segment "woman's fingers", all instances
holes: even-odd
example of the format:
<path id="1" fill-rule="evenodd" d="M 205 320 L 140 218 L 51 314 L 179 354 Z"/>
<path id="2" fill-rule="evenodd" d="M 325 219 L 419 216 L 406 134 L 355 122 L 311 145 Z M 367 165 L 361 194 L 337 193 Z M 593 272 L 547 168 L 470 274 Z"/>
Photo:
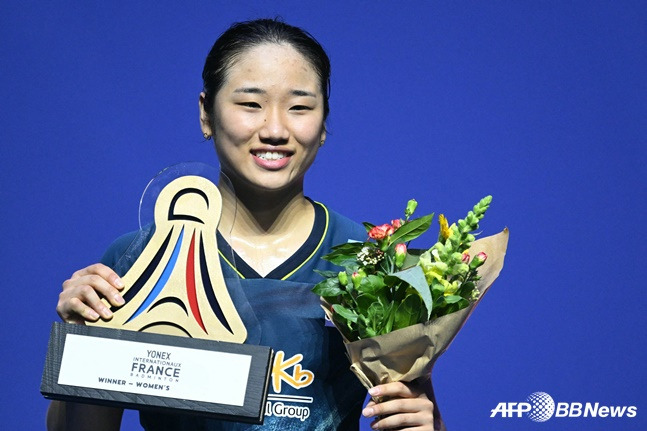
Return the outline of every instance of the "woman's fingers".
<path id="1" fill-rule="evenodd" d="M 100 263 L 96 263 L 80 270 L 76 272 L 72 275 L 71 280 L 85 276 L 90 275 L 96 275 L 109 282 L 115 289 L 122 290 L 124 286 L 123 282 L 117 274 L 109 267 Z"/>
<path id="2" fill-rule="evenodd" d="M 392 400 L 380 403 L 373 407 L 373 415 L 370 416 L 375 418 L 371 425 L 375 429 L 395 429 L 418 430 L 433 430 L 433 404 L 429 401 L 425 402 L 417 399 L 401 399 L 397 400 Z"/>
<path id="3" fill-rule="evenodd" d="M 112 317 L 111 311 L 101 299 L 105 298 L 111 306 L 123 306 L 124 301 L 119 291 L 123 289 L 123 283 L 117 274 L 107 266 L 100 264 L 95 264 L 74 273 L 71 278 L 63 283 L 63 289 L 59 296 L 57 311 L 59 315 L 64 321 L 72 323 L 80 323 L 83 319 L 95 321 L 100 317 L 107 319 Z"/>
<path id="4" fill-rule="evenodd" d="M 412 385 L 409 385 L 403 382 L 392 382 L 373 387 L 368 391 L 371 396 L 376 397 L 386 397 L 390 398 L 395 397 L 404 397 L 409 398 L 418 397 L 421 393 L 421 391 L 417 389 Z"/>
<path id="5" fill-rule="evenodd" d="M 400 429 L 412 431 L 433 430 L 433 417 L 434 405 L 427 397 L 424 392 L 410 385 L 400 382 L 395 382 L 377 386 L 368 391 L 373 397 L 382 397 L 386 400 L 378 403 L 370 401 L 363 411 L 363 416 L 376 418 L 371 425 L 373 429 Z"/>
<path id="6" fill-rule="evenodd" d="M 420 398 L 402 398 L 392 399 L 378 403 L 369 402 L 362 413 L 367 417 L 371 417 L 392 415 L 402 413 L 416 413 L 424 410 L 429 412 L 428 418 L 433 420 L 433 403 L 424 397 Z"/>

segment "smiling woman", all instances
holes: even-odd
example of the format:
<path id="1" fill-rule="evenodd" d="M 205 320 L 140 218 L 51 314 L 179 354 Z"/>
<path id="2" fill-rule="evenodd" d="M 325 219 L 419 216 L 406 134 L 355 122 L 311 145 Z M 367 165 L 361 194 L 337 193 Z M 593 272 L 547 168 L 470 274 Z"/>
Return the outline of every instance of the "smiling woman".
<path id="1" fill-rule="evenodd" d="M 275 192 L 279 190 L 283 193 L 289 189 L 302 189 L 304 175 L 314 160 L 321 143 L 325 138 L 323 95 L 319 89 L 317 74 L 307 60 L 290 45 L 264 44 L 249 49 L 235 63 L 235 67 L 230 68 L 227 79 L 215 98 L 213 107 L 205 109 L 205 93 L 201 94 L 200 103 L 202 131 L 213 137 L 223 173 L 229 176 L 236 189 L 242 188 L 251 193 L 256 191 Z"/>
<path id="2" fill-rule="evenodd" d="M 224 278 L 234 278 L 241 284 L 260 323 L 260 344 L 272 346 L 277 351 L 265 421 L 261 429 L 273 430 L 296 429 L 322 430 L 357 429 L 365 392 L 350 370 L 341 339 L 337 331 L 326 326 L 318 298 L 309 291 L 321 278 L 314 270 L 339 270 L 334 265 L 321 259 L 333 245 L 350 240 L 364 240 L 366 234 L 363 227 L 304 196 L 304 178 L 326 136 L 325 120 L 328 113 L 329 60 L 321 46 L 303 30 L 275 20 L 258 20 L 234 25 L 219 38 L 209 54 L 203 71 L 204 89 L 199 98 L 201 128 L 206 138 L 213 137 L 221 169 L 219 187 L 223 200 L 223 212 L 217 235 L 219 248 L 233 261 L 222 258 Z M 81 323 L 86 320 L 109 319 L 112 314 L 99 299 L 105 298 L 115 307 L 123 305 L 121 276 L 132 264 L 133 258 L 124 258 L 124 252 L 135 238 L 150 234 L 141 231 L 119 238 L 107 251 L 101 263 L 80 270 L 64 283 L 57 310 L 63 320 Z M 391 383 L 374 387 L 370 393 L 387 401 L 370 404 L 363 412 L 365 416 L 376 418 L 372 426 L 381 429 L 430 430 L 444 428 L 431 397 L 429 380 L 415 384 Z M 48 415 L 49 429 L 119 429 L 121 410 L 53 402 Z M 206 419 L 141 411 L 141 422 L 146 430 L 203 429 L 207 430 L 258 429 L 249 425 L 227 423 Z"/>

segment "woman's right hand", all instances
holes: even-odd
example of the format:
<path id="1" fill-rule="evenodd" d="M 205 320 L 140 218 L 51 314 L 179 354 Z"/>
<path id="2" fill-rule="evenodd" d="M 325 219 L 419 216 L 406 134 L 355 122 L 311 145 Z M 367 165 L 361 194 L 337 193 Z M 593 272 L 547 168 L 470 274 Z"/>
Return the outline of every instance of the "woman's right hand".
<path id="1" fill-rule="evenodd" d="M 124 300 L 120 293 L 124 287 L 124 283 L 112 269 L 102 264 L 97 263 L 75 272 L 70 279 L 66 280 L 63 284 L 56 310 L 62 320 L 68 323 L 82 323 L 86 321 L 96 321 L 101 317 L 109 320 L 113 314 L 101 299 L 105 298 L 112 306 L 120 306 L 124 304 Z"/>

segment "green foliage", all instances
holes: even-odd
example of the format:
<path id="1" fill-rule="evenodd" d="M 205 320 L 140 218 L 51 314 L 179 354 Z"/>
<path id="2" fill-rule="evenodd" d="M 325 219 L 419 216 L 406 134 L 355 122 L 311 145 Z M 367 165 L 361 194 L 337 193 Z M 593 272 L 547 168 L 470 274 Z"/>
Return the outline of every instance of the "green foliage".
<path id="1" fill-rule="evenodd" d="M 413 288 L 418 294 L 423 303 L 426 310 L 426 319 L 429 319 L 433 306 L 431 293 L 424 274 L 420 266 L 415 266 L 402 271 L 390 275 L 395 276 Z"/>
<path id="2" fill-rule="evenodd" d="M 344 294 L 345 292 L 341 287 L 339 281 L 335 278 L 328 278 L 321 282 L 316 285 L 312 290 L 316 294 L 322 297 L 327 298 L 331 298 L 339 296 Z"/>
<path id="3" fill-rule="evenodd" d="M 324 259 L 342 267 L 344 271 L 318 271 L 325 278 L 312 289 L 314 293 L 324 298 L 331 304 L 332 320 L 344 336 L 350 341 L 384 334 L 454 312 L 466 307 L 478 297 L 477 282 L 479 278 L 476 270 L 488 257 L 479 256 L 482 261 L 471 259 L 465 252 L 474 240 L 473 232 L 479 228 L 479 224 L 491 202 L 491 195 L 478 202 L 466 217 L 449 226 L 443 216 L 438 216 L 441 226 L 438 242 L 426 251 L 406 249 L 403 245 L 418 237 L 428 230 L 432 222 L 433 214 L 414 219 L 409 219 L 418 204 L 413 200 L 409 201 L 405 213 L 406 219 L 379 226 L 364 222 L 369 238 L 363 242 L 351 242 L 335 246 Z M 395 258 L 395 247 L 400 247 L 399 260 Z"/>
<path id="4" fill-rule="evenodd" d="M 390 242 L 392 244 L 403 243 L 408 242 L 418 237 L 428 230 L 432 222 L 433 214 L 432 214 L 410 221 L 404 224 L 398 229 L 394 233 L 391 237 Z"/>
<path id="5" fill-rule="evenodd" d="M 342 266 L 350 266 L 354 262 L 356 262 L 356 257 L 357 255 L 364 245 L 364 243 L 358 242 L 350 242 L 344 244 L 338 245 L 332 248 L 332 252 L 323 257 L 324 259 L 329 261 L 337 265 Z"/>
<path id="6" fill-rule="evenodd" d="M 423 319 L 429 319 L 424 312 L 421 316 L 421 311 L 425 308 L 419 296 L 414 294 L 408 294 L 405 298 L 396 308 L 393 326 L 393 330 L 404 328 L 419 323 Z"/>

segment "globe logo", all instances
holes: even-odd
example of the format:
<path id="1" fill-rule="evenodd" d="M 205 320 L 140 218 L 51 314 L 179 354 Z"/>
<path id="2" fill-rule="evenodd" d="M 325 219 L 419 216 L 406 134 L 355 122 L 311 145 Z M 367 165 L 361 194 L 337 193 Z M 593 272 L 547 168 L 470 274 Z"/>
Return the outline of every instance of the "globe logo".
<path id="1" fill-rule="evenodd" d="M 555 409 L 555 403 L 552 397 L 548 394 L 544 392 L 534 392 L 528 396 L 527 401 L 533 407 L 526 414 L 528 418 L 536 422 L 545 422 L 553 416 Z"/>

